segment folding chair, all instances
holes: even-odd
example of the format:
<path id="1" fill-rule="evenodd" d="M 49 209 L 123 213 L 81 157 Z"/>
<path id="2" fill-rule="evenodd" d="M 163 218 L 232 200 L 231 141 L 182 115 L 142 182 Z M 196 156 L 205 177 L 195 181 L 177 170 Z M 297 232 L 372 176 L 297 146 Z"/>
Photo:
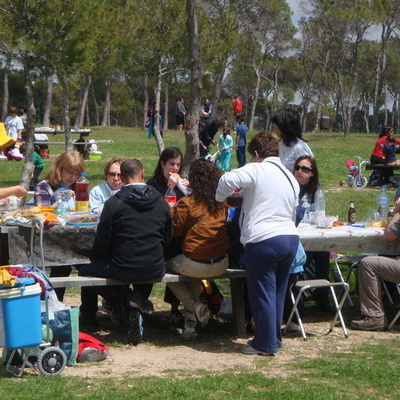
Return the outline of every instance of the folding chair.
<path id="1" fill-rule="evenodd" d="M 291 292 L 291 297 L 293 304 L 293 306 L 285 326 L 283 333 L 286 333 L 294 314 L 296 314 L 303 339 L 307 341 L 307 336 L 297 308 L 298 304 L 303 293 L 310 289 L 329 287 L 331 292 L 336 312 L 331 322 L 328 333 L 332 332 L 334 325 L 339 317 L 345 338 L 349 336 L 345 325 L 341 311 L 344 302 L 348 294 L 349 286 L 346 282 L 330 282 L 324 279 L 316 279 L 314 280 L 310 280 L 298 281 L 295 286 L 299 290 L 295 299 L 292 289 Z M 339 287 L 343 289 L 343 294 L 340 299 L 339 303 L 334 288 Z"/>

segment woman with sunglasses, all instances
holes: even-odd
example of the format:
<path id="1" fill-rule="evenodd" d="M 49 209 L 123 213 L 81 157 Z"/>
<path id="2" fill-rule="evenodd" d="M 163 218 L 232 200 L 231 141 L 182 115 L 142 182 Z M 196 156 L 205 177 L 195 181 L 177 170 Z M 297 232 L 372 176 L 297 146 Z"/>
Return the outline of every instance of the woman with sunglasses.
<path id="1" fill-rule="evenodd" d="M 77 151 L 68 151 L 58 156 L 41 182 L 36 187 L 34 198 L 35 206 L 50 207 L 56 207 L 56 198 L 55 193 L 60 187 L 69 188 L 71 191 L 71 197 L 75 197 L 75 183 L 80 174 L 81 173 L 85 172 L 85 164 L 84 160 Z"/>
<path id="2" fill-rule="evenodd" d="M 280 140 L 279 156 L 282 163 L 288 170 L 292 172 L 297 158 L 303 155 L 308 155 L 313 157 L 313 153 L 302 136 L 300 117 L 297 111 L 292 109 L 281 109 L 271 117 L 271 121 L 274 125 L 275 130 L 277 135 Z"/>
<path id="3" fill-rule="evenodd" d="M 90 209 L 93 211 L 100 211 L 100 210 L 105 202 L 110 196 L 115 189 L 120 189 L 123 184 L 120 178 L 121 175 L 120 170 L 120 165 L 122 164 L 123 160 L 119 158 L 112 158 L 106 165 L 104 169 L 105 182 L 102 183 L 96 186 L 90 191 L 89 195 L 89 199 Z"/>
<path id="4" fill-rule="evenodd" d="M 319 184 L 319 179 L 318 170 L 315 158 L 308 155 L 303 155 L 296 160 L 294 167 L 294 176 L 300 186 L 299 201 L 299 206 L 297 207 L 296 220 L 296 225 L 303 219 L 305 209 L 300 204 L 307 198 L 313 211 L 314 207 L 315 194 Z M 324 279 L 329 280 L 329 270 L 330 252 L 324 252 L 306 251 L 307 259 L 304 268 L 305 272 L 313 263 L 315 268 L 315 279 Z M 329 288 L 318 288 L 313 293 L 313 298 L 317 305 L 321 310 L 321 311 L 332 312 L 333 308 L 330 303 L 328 293 L 329 295 Z"/>

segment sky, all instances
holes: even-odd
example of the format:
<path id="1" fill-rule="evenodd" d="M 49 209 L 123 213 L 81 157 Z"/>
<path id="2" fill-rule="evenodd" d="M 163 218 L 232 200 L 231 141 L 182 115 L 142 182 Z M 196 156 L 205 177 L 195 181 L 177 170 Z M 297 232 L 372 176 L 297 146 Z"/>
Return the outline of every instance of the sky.
<path id="1" fill-rule="evenodd" d="M 303 15 L 302 11 L 300 9 L 300 5 L 299 7 L 300 0 L 286 0 L 288 4 L 293 12 L 293 16 L 292 17 L 294 24 L 297 24 L 297 22 Z"/>

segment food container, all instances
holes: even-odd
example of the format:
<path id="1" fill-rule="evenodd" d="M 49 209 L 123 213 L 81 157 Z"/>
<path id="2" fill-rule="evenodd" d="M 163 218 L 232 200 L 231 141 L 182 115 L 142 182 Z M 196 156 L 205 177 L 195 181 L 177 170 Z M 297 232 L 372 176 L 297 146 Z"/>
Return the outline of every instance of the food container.
<path id="1" fill-rule="evenodd" d="M 24 197 L 9 196 L 9 197 L 0 200 L 0 211 L 13 211 L 18 210 L 24 207 L 26 198 Z"/>
<path id="2" fill-rule="evenodd" d="M 74 212 L 72 213 L 66 213 L 63 217 L 68 225 L 94 225 L 98 223 L 100 218 L 100 213 L 90 212 Z"/>
<path id="3" fill-rule="evenodd" d="M 101 151 L 97 151 L 95 152 L 91 152 L 87 153 L 89 154 L 89 159 L 92 160 L 100 160 L 102 157 L 102 153 Z"/>

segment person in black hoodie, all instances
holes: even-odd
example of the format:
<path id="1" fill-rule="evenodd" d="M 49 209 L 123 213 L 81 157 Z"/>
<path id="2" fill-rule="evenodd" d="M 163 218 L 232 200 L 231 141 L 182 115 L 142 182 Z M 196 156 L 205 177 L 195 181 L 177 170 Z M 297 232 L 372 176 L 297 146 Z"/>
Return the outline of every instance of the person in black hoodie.
<path id="1" fill-rule="evenodd" d="M 164 260 L 164 252 L 172 237 L 172 225 L 170 212 L 168 204 L 158 191 L 144 183 L 144 171 L 141 162 L 136 159 L 128 159 L 121 164 L 121 179 L 124 184 L 120 191 L 105 202 L 97 230 L 93 248 L 93 256 L 90 264 L 84 266 L 79 270 L 79 275 L 86 276 L 93 276 L 116 279 L 130 283 L 135 283 L 133 292 L 129 290 L 129 286 L 111 286 L 92 288 L 86 288 L 100 294 L 114 310 L 124 309 L 124 314 L 128 318 L 130 325 L 128 333 L 128 341 L 135 345 L 143 341 L 142 313 L 151 313 L 154 308 L 148 299 L 153 284 L 136 284 L 163 277 L 165 273 Z M 81 317 L 94 319 L 97 311 L 97 300 L 95 304 L 81 304 Z"/>

